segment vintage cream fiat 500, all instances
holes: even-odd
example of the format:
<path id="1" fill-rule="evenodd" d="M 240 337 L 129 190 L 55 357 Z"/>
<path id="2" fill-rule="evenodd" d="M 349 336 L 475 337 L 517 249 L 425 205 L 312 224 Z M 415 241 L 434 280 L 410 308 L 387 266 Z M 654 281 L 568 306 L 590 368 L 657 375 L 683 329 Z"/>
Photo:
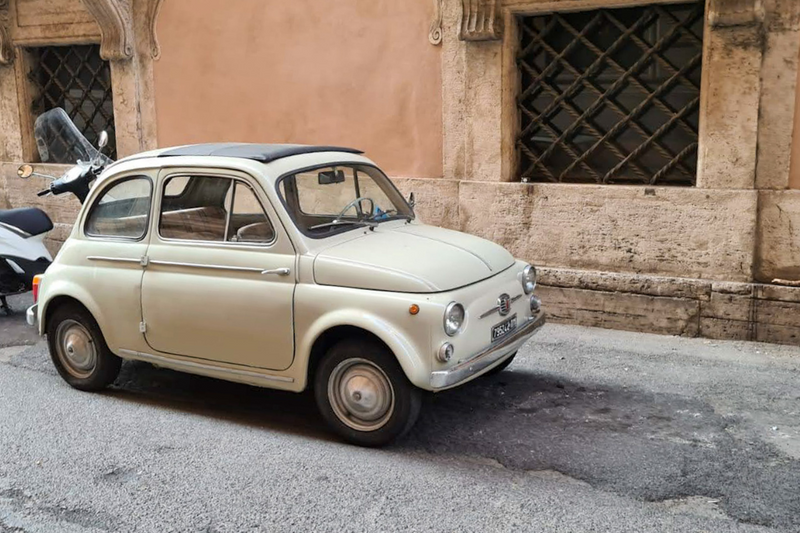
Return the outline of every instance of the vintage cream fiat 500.
<path id="1" fill-rule="evenodd" d="M 123 359 L 141 360 L 172 369 L 255 385 L 299 392 L 312 385 L 321 413 L 335 431 L 349 441 L 363 445 L 383 445 L 410 429 L 419 414 L 422 391 L 441 391 L 506 367 L 522 344 L 545 322 L 535 291 L 536 271 L 532 266 L 514 259 L 503 247 L 471 235 L 421 224 L 414 216 L 413 201 L 407 202 L 387 177 L 359 151 L 339 148 L 289 145 L 215 144 L 162 149 L 130 157 L 108 166 L 92 188 L 70 236 L 39 283 L 37 303 L 28 311 L 28 320 L 46 334 L 52 359 L 60 374 L 73 388 L 96 391 L 114 382 Z"/>

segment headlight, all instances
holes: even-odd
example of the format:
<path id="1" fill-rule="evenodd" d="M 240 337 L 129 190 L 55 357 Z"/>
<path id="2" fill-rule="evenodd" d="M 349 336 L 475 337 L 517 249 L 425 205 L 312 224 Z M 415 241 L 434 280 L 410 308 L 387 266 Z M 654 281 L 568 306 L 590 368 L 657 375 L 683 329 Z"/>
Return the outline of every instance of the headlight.
<path id="1" fill-rule="evenodd" d="M 465 317 L 465 312 L 463 306 L 460 304 L 452 301 L 447 307 L 444 314 L 444 330 L 448 336 L 452 336 L 459 332 Z"/>
<path id="2" fill-rule="evenodd" d="M 537 273 L 535 267 L 528 265 L 522 271 L 521 281 L 523 286 L 524 293 L 528 294 L 532 293 L 536 286 L 537 280 Z"/>

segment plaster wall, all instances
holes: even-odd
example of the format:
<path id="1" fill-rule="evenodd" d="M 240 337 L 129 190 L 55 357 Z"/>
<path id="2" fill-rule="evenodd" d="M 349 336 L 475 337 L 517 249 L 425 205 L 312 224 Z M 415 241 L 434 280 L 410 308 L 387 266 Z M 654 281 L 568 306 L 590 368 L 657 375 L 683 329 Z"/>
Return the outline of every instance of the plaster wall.
<path id="1" fill-rule="evenodd" d="M 441 177 L 442 171 L 441 49 L 428 43 L 428 32 L 434 9 L 433 2 L 382 0 L 294 0 L 290 2 L 264 2 L 260 0 L 237 0 L 235 8 L 223 0 L 164 1 L 157 24 L 162 57 L 154 64 L 154 81 L 159 146 L 215 141 L 288 142 L 352 146 L 364 150 L 390 174 L 415 177 Z"/>
<path id="2" fill-rule="evenodd" d="M 792 152 L 790 176 L 789 186 L 793 189 L 800 189 L 800 69 L 798 69 L 796 100 L 794 120 L 793 145 Z"/>

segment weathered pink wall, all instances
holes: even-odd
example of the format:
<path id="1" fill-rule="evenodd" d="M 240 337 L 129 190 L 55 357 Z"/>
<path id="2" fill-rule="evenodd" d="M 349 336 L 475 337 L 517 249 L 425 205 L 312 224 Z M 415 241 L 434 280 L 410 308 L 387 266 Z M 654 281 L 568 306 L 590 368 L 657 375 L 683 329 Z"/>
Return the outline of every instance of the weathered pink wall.
<path id="1" fill-rule="evenodd" d="M 216 141 L 283 142 L 344 145 L 361 149 L 393 176 L 441 177 L 442 173 L 441 48 L 432 46 L 427 38 L 434 2 L 419 0 L 174 0 L 164 2 L 158 21 L 158 35 L 163 53 L 154 70 L 159 146 Z"/>
<path id="2" fill-rule="evenodd" d="M 792 155 L 790 171 L 789 187 L 793 189 L 800 189 L 800 69 L 798 69 L 798 78 L 796 99 Z"/>

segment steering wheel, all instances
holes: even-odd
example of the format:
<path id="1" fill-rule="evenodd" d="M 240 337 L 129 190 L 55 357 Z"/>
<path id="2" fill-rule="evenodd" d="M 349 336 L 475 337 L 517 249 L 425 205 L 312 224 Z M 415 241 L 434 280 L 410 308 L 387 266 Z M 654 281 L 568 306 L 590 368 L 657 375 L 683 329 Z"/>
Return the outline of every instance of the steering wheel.
<path id="1" fill-rule="evenodd" d="M 348 210 L 364 201 L 370 201 L 370 214 L 374 213 L 375 206 L 375 202 L 371 198 L 367 197 L 358 197 L 346 205 L 343 210 L 341 210 L 334 220 L 334 222 L 338 222 Z"/>

